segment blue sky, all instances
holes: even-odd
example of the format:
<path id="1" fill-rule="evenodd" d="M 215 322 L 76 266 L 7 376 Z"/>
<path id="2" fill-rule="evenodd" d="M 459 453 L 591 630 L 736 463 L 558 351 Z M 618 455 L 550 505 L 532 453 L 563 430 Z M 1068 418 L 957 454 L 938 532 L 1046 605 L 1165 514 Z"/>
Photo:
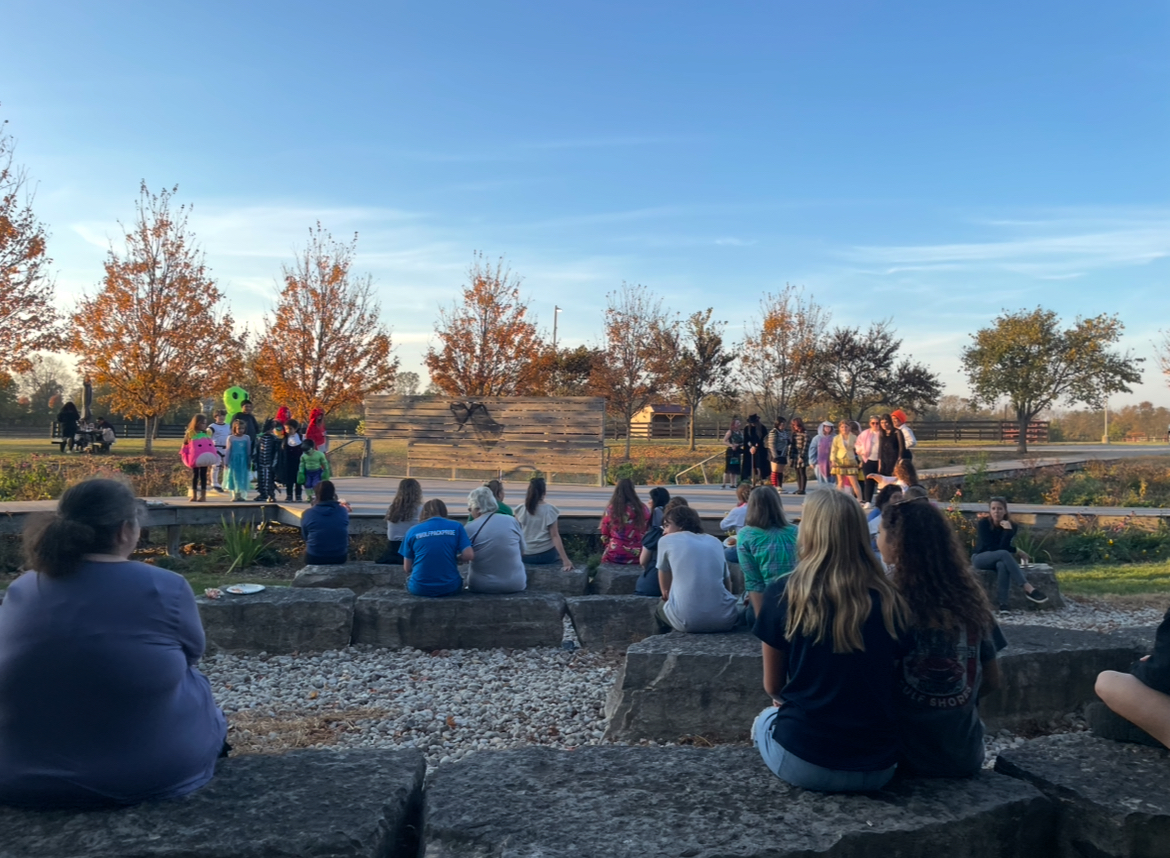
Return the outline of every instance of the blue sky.
<path id="1" fill-rule="evenodd" d="M 683 314 L 712 305 L 736 337 L 766 291 L 801 283 L 845 325 L 892 316 L 909 352 L 941 372 L 949 393 L 966 393 L 957 355 L 968 335 L 1004 309 L 1049 306 L 1068 318 L 1116 311 L 1127 326 L 1124 347 L 1151 359 L 1158 330 L 1170 325 L 1170 6 L 1163 3 L 778 3 L 359 3 L 37 4 L 0 0 L 0 111 L 37 186 L 36 210 L 50 228 L 63 302 L 95 287 L 118 220 L 130 220 L 140 178 L 155 188 L 175 184 L 237 317 L 255 324 L 271 305 L 280 267 L 318 219 L 340 239 L 359 231 L 359 268 L 372 274 L 404 368 L 418 370 L 439 305 L 455 299 L 474 250 L 509 259 L 545 328 L 560 304 L 559 339 L 568 345 L 598 340 L 605 295 L 625 281 L 647 284 Z M 1134 398 L 1170 405 L 1170 391 L 1150 359 Z"/>

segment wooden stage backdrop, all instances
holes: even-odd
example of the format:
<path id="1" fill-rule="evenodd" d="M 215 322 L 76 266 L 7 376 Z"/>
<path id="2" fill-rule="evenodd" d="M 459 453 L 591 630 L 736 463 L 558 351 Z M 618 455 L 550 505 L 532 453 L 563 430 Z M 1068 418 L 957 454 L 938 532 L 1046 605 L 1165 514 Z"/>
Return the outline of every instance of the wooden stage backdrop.
<path id="1" fill-rule="evenodd" d="M 550 480 L 562 475 L 587 476 L 593 484 L 604 485 L 605 455 L 604 441 L 605 417 L 604 399 L 597 397 L 538 397 L 469 398 L 372 396 L 365 400 L 365 434 L 370 438 L 406 440 L 408 455 L 407 475 L 417 476 L 449 475 L 452 479 L 473 474 L 524 477 L 537 469 Z"/>

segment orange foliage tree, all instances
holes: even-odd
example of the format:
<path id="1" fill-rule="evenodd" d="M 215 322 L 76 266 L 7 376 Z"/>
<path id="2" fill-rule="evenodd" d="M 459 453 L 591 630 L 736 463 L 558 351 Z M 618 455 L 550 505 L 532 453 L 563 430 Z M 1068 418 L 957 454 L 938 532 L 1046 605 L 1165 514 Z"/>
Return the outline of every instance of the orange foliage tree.
<path id="1" fill-rule="evenodd" d="M 172 210 L 171 200 L 178 187 L 152 194 L 144 181 L 140 188 L 136 221 L 124 236 L 125 252 L 121 254 L 111 247 L 105 266 L 105 275 L 96 294 L 82 299 L 72 317 L 70 349 L 80 356 L 80 364 L 96 384 L 109 387 L 111 407 L 124 415 L 146 419 L 146 452 L 151 454 L 158 417 L 182 403 L 219 393 L 242 368 L 243 337 L 235 335 L 232 317 L 221 306 L 224 300 L 187 225 L 188 207 Z"/>
<path id="2" fill-rule="evenodd" d="M 255 353 L 254 366 L 259 376 L 269 385 L 275 403 L 288 405 L 298 419 L 307 420 L 312 407 L 321 408 L 327 415 L 344 405 L 359 405 L 367 395 L 392 389 L 399 363 L 392 355 L 392 338 L 380 319 L 380 307 L 372 293 L 372 278 L 352 273 L 357 236 L 348 244 L 338 242 L 318 222 L 292 266 L 283 266 L 284 287 L 271 318 L 265 317 L 265 328 Z"/>
<path id="3" fill-rule="evenodd" d="M 520 296 L 520 279 L 505 267 L 502 258 L 493 267 L 477 252 L 469 273 L 470 284 L 463 289 L 462 304 L 455 303 L 449 310 L 441 308 L 435 330 L 442 348 L 429 347 L 425 360 L 433 383 L 447 395 L 483 397 L 527 395 L 538 392 L 542 385 L 539 359 L 543 351 L 543 344 L 534 322 L 527 319 L 528 305 Z"/>
<path id="4" fill-rule="evenodd" d="M 653 295 L 646 287 L 624 284 L 619 292 L 609 294 L 604 315 L 605 337 L 601 358 L 592 367 L 591 386 L 596 394 L 606 398 L 608 411 L 623 423 L 626 431 L 625 458 L 630 458 L 630 426 L 633 416 L 671 385 L 671 362 L 677 356 L 668 333 L 669 321 L 662 308 L 661 299 Z"/>
<path id="5" fill-rule="evenodd" d="M 33 368 L 37 351 L 51 351 L 59 349 L 63 343 L 59 326 L 60 318 L 54 303 L 54 288 L 48 269 L 52 261 L 46 254 L 46 232 L 32 210 L 32 194 L 27 189 L 27 174 L 14 161 L 14 141 L 4 130 L 6 123 L 0 124 L 0 367 L 13 372 L 27 372 Z"/>
<path id="6" fill-rule="evenodd" d="M 787 284 L 779 292 L 766 294 L 760 301 L 760 316 L 747 325 L 740 355 L 740 377 L 767 423 L 779 416 L 789 417 L 794 412 L 809 405 L 815 397 L 813 372 L 831 314 L 801 288 Z"/>

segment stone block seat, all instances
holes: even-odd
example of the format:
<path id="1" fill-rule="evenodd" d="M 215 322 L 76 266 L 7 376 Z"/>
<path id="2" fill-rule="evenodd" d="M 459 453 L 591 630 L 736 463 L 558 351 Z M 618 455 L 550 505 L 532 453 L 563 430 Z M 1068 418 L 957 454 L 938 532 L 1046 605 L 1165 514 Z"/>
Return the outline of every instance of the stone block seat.
<path id="1" fill-rule="evenodd" d="M 304 589 L 281 586 L 270 586 L 262 592 L 248 595 L 225 594 L 217 600 L 200 597 L 196 599 L 207 638 L 209 651 L 288 653 L 337 649 L 348 646 L 352 637 L 355 594 L 347 589 Z"/>
<path id="2" fill-rule="evenodd" d="M 634 595 L 590 595 L 570 598 L 566 600 L 567 611 L 582 645 L 593 648 L 612 646 L 625 647 L 659 633 L 659 627 L 654 615 L 655 609 L 660 602 L 659 598 Z"/>
<path id="3" fill-rule="evenodd" d="M 635 591 L 635 586 L 643 571 L 642 567 L 637 564 L 628 565 L 609 563 L 602 563 L 598 567 L 594 576 L 592 590 L 594 594 L 614 596 L 623 595 L 633 595 Z"/>
<path id="4" fill-rule="evenodd" d="M 456 595 L 438 598 L 418 597 L 403 590 L 375 589 L 364 594 L 356 600 L 353 642 L 395 649 L 410 647 L 427 650 L 437 649 L 559 646 L 563 638 L 564 597 L 556 593 L 525 592 L 516 594 L 494 595 L 463 592 Z"/>
<path id="5" fill-rule="evenodd" d="M 741 858 L 869 858 L 874 855 L 910 858 L 1041 858 L 1053 839 L 1053 808 L 1033 786 L 987 771 L 972 779 L 897 781 L 875 795 L 829 795 L 796 789 L 775 778 L 752 748 L 581 747 L 573 751 L 537 748 L 476 754 L 438 768 L 428 788 L 424 834 L 426 858 L 501 856 L 660 858 L 734 856 Z"/>
<path id="6" fill-rule="evenodd" d="M 345 856 L 349 858 L 414 858 L 417 854 L 422 811 L 425 759 L 417 750 L 362 750 L 345 751 L 301 750 L 279 755 L 248 755 L 221 760 L 215 779 L 200 790 L 181 798 L 119 809 L 90 811 L 31 811 L 0 807 L 0 857 L 9 858 L 172 858 L 187 856 L 206 858 L 273 858 L 277 856 Z"/>
<path id="7" fill-rule="evenodd" d="M 587 590 L 589 576 L 588 569 L 583 565 L 578 565 L 566 573 L 560 563 L 554 564 L 525 564 L 527 575 L 527 590 L 531 592 L 558 593 L 566 597 L 585 595 Z"/>
<path id="8" fill-rule="evenodd" d="M 1029 782 L 1050 798 L 1058 812 L 1057 841 L 1053 849 L 1045 854 L 1058 858 L 1160 858 L 1170 854 L 1170 753 L 1163 749 L 1108 741 L 1086 732 L 1043 737 L 999 754 L 995 771 Z"/>
<path id="9" fill-rule="evenodd" d="M 1050 565 L 1034 563 L 1022 569 L 1028 582 L 1042 591 L 1048 597 L 1046 602 L 1039 604 L 1028 601 L 1021 586 L 1012 585 L 1009 591 L 1008 607 L 1012 610 L 1050 610 L 1063 608 L 1066 604 L 1060 591 L 1055 572 Z M 996 570 L 975 570 L 981 577 L 985 588 L 994 605 L 996 596 L 997 574 Z"/>
<path id="10" fill-rule="evenodd" d="M 305 566 L 296 573 L 292 583 L 292 587 L 305 588 L 341 588 L 348 589 L 359 595 L 373 589 L 390 587 L 404 589 L 407 575 L 402 565 L 388 565 L 378 564 L 371 561 L 359 561 L 338 565 L 313 565 Z"/>
<path id="11" fill-rule="evenodd" d="M 747 740 L 753 718 L 770 702 L 762 687 L 762 658 L 759 640 L 746 631 L 719 634 L 669 634 L 652 636 L 630 646 L 606 703 L 607 738 L 624 741 L 652 740 L 671 741 L 690 734 L 717 740 Z M 1104 669 L 1124 670 L 1148 648 L 1153 629 L 1101 633 L 1030 626 L 1003 626 L 1010 647 L 1000 653 L 1001 689 L 981 703 L 981 714 L 990 729 L 1011 728 L 1062 716 L 1095 699 L 1092 686 L 1098 673 Z"/>

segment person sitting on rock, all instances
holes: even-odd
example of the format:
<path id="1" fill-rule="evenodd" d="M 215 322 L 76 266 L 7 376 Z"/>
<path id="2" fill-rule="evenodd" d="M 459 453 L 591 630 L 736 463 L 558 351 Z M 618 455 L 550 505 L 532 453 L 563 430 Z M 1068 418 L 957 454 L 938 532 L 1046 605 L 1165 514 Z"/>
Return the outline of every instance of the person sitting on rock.
<path id="1" fill-rule="evenodd" d="M 729 511 L 720 522 L 720 528 L 729 535 L 724 543 L 725 547 L 725 556 L 729 563 L 739 563 L 736 534 L 744 525 L 747 512 L 747 503 L 752 490 L 751 484 L 747 482 L 741 482 L 736 489 L 736 495 L 737 505 Z"/>
<path id="2" fill-rule="evenodd" d="M 385 515 L 388 542 L 387 547 L 376 563 L 381 564 L 401 564 L 405 561 L 401 552 L 402 542 L 410 529 L 420 521 L 423 499 L 421 484 L 414 478 L 405 478 L 400 481 L 395 495 Z"/>
<path id="3" fill-rule="evenodd" d="M 1030 557 L 1013 544 L 1018 531 L 1010 516 L 1006 499 L 998 496 L 990 499 L 988 516 L 980 518 L 977 523 L 976 544 L 972 561 L 977 570 L 997 570 L 997 585 L 996 600 L 1000 611 L 1007 611 L 1010 586 L 1013 582 L 1023 587 L 1026 598 L 1038 604 L 1048 601 L 1046 595 L 1027 581 L 1016 558 L 1029 563 Z"/>
<path id="4" fill-rule="evenodd" d="M 716 537 L 704 533 L 698 512 L 685 505 L 669 507 L 664 517 L 663 534 L 657 546 L 657 564 L 662 601 L 656 609 L 656 616 L 662 629 L 701 633 L 731 631 L 741 618 L 737 601 L 728 588 L 729 572 L 721 543 Z"/>
<path id="5" fill-rule="evenodd" d="M 492 490 L 486 486 L 473 489 L 468 496 L 469 523 L 465 527 L 475 556 L 470 565 L 466 583 L 468 591 L 484 593 L 514 593 L 526 590 L 527 576 L 522 557 L 523 535 L 516 518 L 499 512 L 496 498 Z"/>
<path id="6" fill-rule="evenodd" d="M 564 572 L 572 571 L 573 564 L 564 548 L 558 525 L 559 510 L 545 500 L 547 491 L 546 480 L 537 476 L 529 482 L 524 505 L 515 510 L 515 517 L 520 524 L 524 535 L 524 563 L 537 565 L 552 564 L 560 561 Z"/>
<path id="7" fill-rule="evenodd" d="M 643 537 L 638 561 L 643 570 L 635 586 L 635 594 L 657 598 L 661 597 L 657 566 L 657 547 L 663 533 L 662 526 L 666 510 L 673 505 L 687 505 L 686 499 L 682 497 L 671 499 L 668 489 L 658 486 L 650 489 L 651 507 L 650 525 Z"/>
<path id="8" fill-rule="evenodd" d="M 304 558 L 306 565 L 338 565 L 346 563 L 348 555 L 348 538 L 349 510 L 339 501 L 334 482 L 325 480 L 316 484 L 316 496 L 313 504 L 301 517 L 301 530 L 306 546 Z"/>
<path id="9" fill-rule="evenodd" d="M 65 490 L 55 512 L 30 518 L 22 535 L 28 571 L 12 583 L 0 608 L 0 804 L 41 808 L 125 805 L 186 795 L 212 779 L 218 757 L 226 753 L 227 724 L 207 681 L 197 668 L 205 646 L 204 631 L 191 587 L 179 574 L 129 559 L 139 540 L 139 505 L 130 489 L 120 482 L 95 478 Z"/>
<path id="10" fill-rule="evenodd" d="M 484 485 L 491 490 L 497 502 L 498 512 L 503 515 L 511 516 L 515 515 L 512 509 L 505 501 L 505 490 L 503 482 L 498 479 L 491 479 Z"/>
<path id="11" fill-rule="evenodd" d="M 984 762 L 983 728 L 977 702 L 1000 686 L 997 652 L 1008 645 L 995 621 L 983 585 L 965 559 L 965 553 L 943 513 L 925 498 L 888 504 L 883 510 L 878 538 L 879 551 L 909 610 L 909 649 L 902 659 L 896 685 L 899 736 L 899 770 L 926 777 L 961 777 L 977 775 Z"/>
<path id="12" fill-rule="evenodd" d="M 616 484 L 611 500 L 606 509 L 600 524 L 601 535 L 605 548 L 601 562 L 624 565 L 637 564 L 643 537 L 648 528 L 651 515 L 650 509 L 640 501 L 632 480 L 623 477 Z"/>
<path id="13" fill-rule="evenodd" d="M 796 548 L 798 529 L 787 520 L 779 495 L 775 489 L 769 486 L 753 488 L 749 497 L 744 527 L 740 529 L 737 542 L 738 560 L 744 575 L 744 585 L 753 612 L 758 613 L 767 586 L 791 573 L 797 561 Z"/>
<path id="14" fill-rule="evenodd" d="M 798 563 L 793 573 L 767 587 L 753 631 L 762 643 L 764 689 L 774 702 L 756 718 L 752 730 L 754 742 L 769 769 L 784 781 L 799 787 L 830 792 L 872 791 L 882 788 L 895 773 L 898 752 L 895 701 L 896 662 L 903 655 L 907 609 L 870 548 L 864 516 L 857 501 L 839 492 L 821 490 L 806 497 L 798 538 Z"/>
<path id="15" fill-rule="evenodd" d="M 420 522 L 409 530 L 402 544 L 405 571 L 408 576 L 406 587 L 409 592 L 417 596 L 439 597 L 456 594 L 463 589 L 463 580 L 458 569 L 458 563 L 473 561 L 475 554 L 466 530 L 463 525 L 448 518 L 448 511 L 444 502 L 438 499 L 430 499 L 423 505 Z"/>
<path id="16" fill-rule="evenodd" d="M 1170 747 L 1170 609 L 1156 631 L 1153 652 L 1136 662 L 1129 673 L 1114 671 L 1102 671 L 1096 680 L 1095 691 L 1104 703 L 1090 704 L 1086 709 L 1086 719 L 1094 733 L 1107 739 L 1159 746 Z"/>

